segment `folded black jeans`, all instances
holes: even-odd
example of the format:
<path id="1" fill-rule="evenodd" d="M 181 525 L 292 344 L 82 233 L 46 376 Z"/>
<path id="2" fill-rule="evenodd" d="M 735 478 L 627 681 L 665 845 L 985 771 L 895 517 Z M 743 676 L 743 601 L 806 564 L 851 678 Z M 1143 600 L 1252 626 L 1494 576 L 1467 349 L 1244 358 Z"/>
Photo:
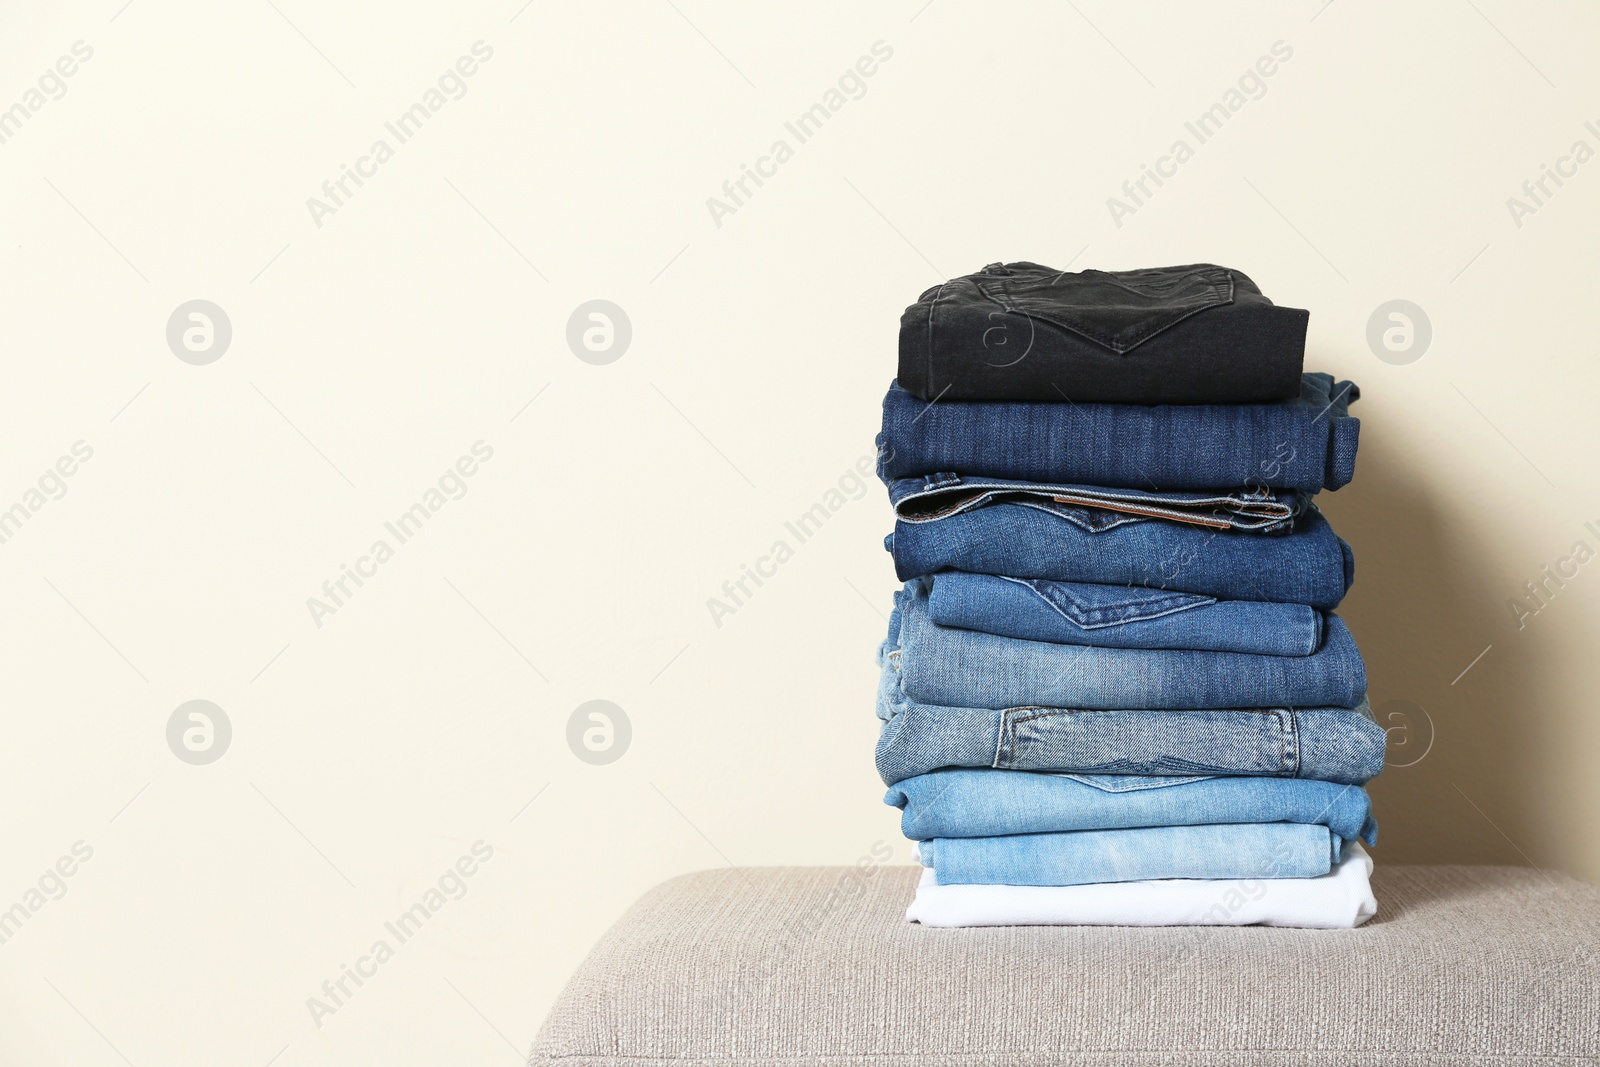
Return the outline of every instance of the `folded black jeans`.
<path id="1" fill-rule="evenodd" d="M 1266 402 L 1299 395 L 1308 311 L 1274 305 L 1243 272 L 1207 263 L 1139 270 L 1062 272 L 1030 262 L 998 263 L 927 290 L 901 317 L 898 383 L 922 400 L 1037 400 L 1129 404 Z"/>

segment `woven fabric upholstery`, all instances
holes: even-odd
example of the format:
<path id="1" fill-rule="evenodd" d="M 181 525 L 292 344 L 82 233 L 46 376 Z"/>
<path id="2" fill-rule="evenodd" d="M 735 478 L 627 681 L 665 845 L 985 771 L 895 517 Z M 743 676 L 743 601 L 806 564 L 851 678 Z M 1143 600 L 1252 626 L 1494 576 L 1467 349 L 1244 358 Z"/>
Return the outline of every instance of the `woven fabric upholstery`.
<path id="1" fill-rule="evenodd" d="M 1379 867 L 1372 877 L 1381 912 L 1353 932 L 1214 927 L 1161 929 L 1024 927 L 939 930 L 903 921 L 918 871 L 911 868 L 743 868 L 682 875 L 651 890 L 602 938 L 560 997 L 534 1045 L 532 1065 L 706 1067 L 836 1065 L 855 1067 L 1083 1065 L 1087 1067 L 1279 1067 L 1537 1064 L 1546 1067 L 1600 1063 L 1600 887 L 1519 867 Z"/>

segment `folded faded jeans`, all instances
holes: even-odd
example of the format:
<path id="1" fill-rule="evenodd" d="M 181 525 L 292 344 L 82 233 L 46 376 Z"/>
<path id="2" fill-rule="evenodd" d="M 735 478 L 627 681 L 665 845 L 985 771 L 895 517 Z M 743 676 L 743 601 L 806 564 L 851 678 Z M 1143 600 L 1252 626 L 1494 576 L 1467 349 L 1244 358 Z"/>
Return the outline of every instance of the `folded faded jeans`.
<path id="1" fill-rule="evenodd" d="M 1295 395 L 1303 361 L 1307 311 L 1275 306 L 1244 273 L 1208 263 L 1138 270 L 1062 272 L 1030 262 L 997 263 L 929 289 L 902 316 L 899 343 L 899 381 L 920 398 L 1073 400 L 1078 402 L 1185 403 L 1233 403 L 1279 399 Z"/>
<path id="2" fill-rule="evenodd" d="M 895 480 L 888 488 L 898 518 L 909 523 L 932 522 L 998 503 L 1012 503 L 1053 512 L 1062 507 L 1082 508 L 1206 527 L 1211 529 L 1277 533 L 1285 531 L 1309 504 L 1309 497 L 1297 490 L 1276 490 L 1264 487 L 1222 491 L 1154 491 L 1020 481 L 943 472 Z"/>
<path id="3" fill-rule="evenodd" d="M 1377 904 L 1370 887 L 1372 859 L 1353 841 L 1345 846 L 1340 864 L 1321 877 L 1227 880 L 1174 879 L 1072 886 L 938 885 L 933 871 L 924 869 L 915 897 L 906 914 L 907 920 L 935 927 L 1009 926 L 1018 925 L 1212 926 L 1258 925 L 1315 929 L 1352 929 L 1376 914 Z"/>
<path id="4" fill-rule="evenodd" d="M 914 579 L 897 592 L 883 653 L 897 662 L 901 688 L 908 698 L 930 704 L 977 708 L 1005 708 L 1028 705 L 1108 709 L 1200 709 L 1287 706 L 1356 706 L 1364 696 L 1367 685 L 1364 663 L 1346 626 L 1336 615 L 1325 616 L 1323 644 L 1309 656 L 1284 656 L 1188 650 L 1106 648 L 1025 640 L 936 625 L 929 616 L 928 601 L 931 579 Z"/>
<path id="5" fill-rule="evenodd" d="M 929 614 L 935 624 L 1021 639 L 1112 648 L 1182 649 L 1292 656 L 1311 655 L 1322 643 L 1322 613 L 1306 605 L 1230 600 L 1139 586 L 1057 582 L 948 571 L 930 576 Z"/>
<path id="6" fill-rule="evenodd" d="M 1324 826 L 1281 822 L 1158 827 L 961 838 L 940 838 L 919 842 L 918 852 L 923 865 L 934 870 L 938 884 L 1068 885 L 1174 878 L 1222 879 L 1307 878 L 1326 874 L 1339 862 L 1343 841 Z"/>
<path id="7" fill-rule="evenodd" d="M 984 769 L 944 769 L 903 780 L 890 787 L 884 802 L 903 809 L 902 830 L 908 839 L 989 836 L 1165 826 L 1281 822 L 1323 825 L 1340 838 L 1376 843 L 1377 827 L 1367 792 L 1358 786 L 1313 780 L 1258 777 L 1174 777 L 1048 773 Z"/>
<path id="8" fill-rule="evenodd" d="M 911 700 L 901 691 L 898 659 L 885 656 L 875 710 L 882 723 L 874 763 L 886 785 L 943 768 L 967 767 L 1109 775 L 1195 776 L 1212 775 L 1302 778 L 1362 785 L 1382 770 L 1387 735 L 1364 700 L 1355 708 L 1270 708 L 1197 710 L 1098 710 L 1028 706 L 992 709 L 930 705 Z"/>
<path id="9" fill-rule="evenodd" d="M 1236 531 L 1214 530 L 1063 504 L 1043 507 L 1000 502 L 920 523 L 899 521 L 885 542 L 902 581 L 944 570 L 1072 582 L 1143 586 L 1236 600 L 1302 604 L 1328 611 L 1340 602 L 1354 577 L 1353 554 L 1313 505 L 1295 520 L 1290 532 L 1268 537 Z"/>
<path id="10" fill-rule="evenodd" d="M 1133 405 L 1057 402 L 922 400 L 892 383 L 885 399 L 882 430 L 878 437 L 878 473 L 887 485 L 897 479 L 947 471 L 998 478 L 1165 491 L 1267 486 L 1310 492 L 1340 488 L 1353 477 L 1360 421 L 1348 415 L 1348 403 L 1360 394 L 1352 382 L 1336 382 L 1329 374 L 1304 374 L 1301 393 L 1296 399 L 1264 404 Z"/>

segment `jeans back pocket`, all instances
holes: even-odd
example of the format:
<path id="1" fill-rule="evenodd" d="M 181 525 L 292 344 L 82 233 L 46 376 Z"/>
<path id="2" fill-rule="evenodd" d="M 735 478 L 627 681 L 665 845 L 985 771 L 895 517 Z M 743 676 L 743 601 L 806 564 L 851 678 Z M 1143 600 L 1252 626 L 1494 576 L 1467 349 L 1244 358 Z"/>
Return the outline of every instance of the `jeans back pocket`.
<path id="1" fill-rule="evenodd" d="M 1078 627 L 1091 630 L 1153 620 L 1176 613 L 1216 604 L 1216 597 L 1143 587 L 1063 582 L 1039 579 L 1020 579 L 1001 576 L 1003 580 L 1027 587 L 1054 610 Z"/>
<path id="2" fill-rule="evenodd" d="M 1227 268 L 1206 264 L 1112 272 L 1089 270 L 1076 273 L 1055 272 L 1035 264 L 993 265 L 975 278 L 979 292 L 1006 312 L 1033 321 L 1046 322 L 1088 339 L 1121 355 L 1193 314 L 1234 301 L 1233 276 Z"/>
<path id="3" fill-rule="evenodd" d="M 1106 793 L 1122 793 L 1174 787 L 1198 782 L 1214 780 L 1219 776 L 1211 775 L 1165 776 L 1108 775 L 1087 775 L 1071 773 L 1060 773 L 1053 776 L 1068 778 Z"/>

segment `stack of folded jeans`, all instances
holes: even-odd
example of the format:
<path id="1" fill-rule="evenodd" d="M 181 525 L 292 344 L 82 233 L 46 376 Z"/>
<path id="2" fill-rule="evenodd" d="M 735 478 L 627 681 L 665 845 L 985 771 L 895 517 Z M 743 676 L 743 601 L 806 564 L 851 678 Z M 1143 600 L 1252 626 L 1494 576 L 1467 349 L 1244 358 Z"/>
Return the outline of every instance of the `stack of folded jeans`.
<path id="1" fill-rule="evenodd" d="M 1311 499 L 1351 481 L 1360 423 L 1347 413 L 1356 386 L 1302 370 L 1307 312 L 1272 305 L 1243 273 L 1214 265 L 1070 274 L 1014 262 L 930 288 L 902 319 L 899 374 L 885 399 L 878 467 L 897 515 L 888 546 L 902 581 L 880 659 L 878 768 L 926 870 L 908 918 L 933 925 L 1058 924 L 1355 926 L 1377 910 L 1367 882 L 1376 830 L 1364 784 L 1381 770 L 1386 737 L 1367 707 L 1364 662 L 1335 608 L 1352 582 L 1353 558 Z"/>

